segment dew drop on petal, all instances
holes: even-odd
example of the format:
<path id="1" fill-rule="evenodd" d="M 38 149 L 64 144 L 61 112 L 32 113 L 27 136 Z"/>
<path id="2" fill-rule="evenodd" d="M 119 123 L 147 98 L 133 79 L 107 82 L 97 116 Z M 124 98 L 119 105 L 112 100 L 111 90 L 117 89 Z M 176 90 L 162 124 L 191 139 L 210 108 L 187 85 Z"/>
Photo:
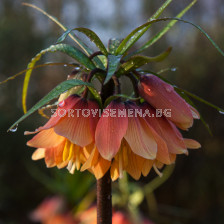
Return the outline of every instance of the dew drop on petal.
<path id="1" fill-rule="evenodd" d="M 8 131 L 15 132 L 16 132 L 18 128 L 18 123 L 17 125 L 13 127 Z"/>
<path id="2" fill-rule="evenodd" d="M 59 108 L 60 107 L 66 106 L 65 105 L 65 101 L 64 100 L 58 103 Z"/>
<path id="3" fill-rule="evenodd" d="M 169 85 L 165 84 L 167 85 L 164 85 L 166 91 L 170 93 L 171 92 L 174 90 L 173 86 Z"/>

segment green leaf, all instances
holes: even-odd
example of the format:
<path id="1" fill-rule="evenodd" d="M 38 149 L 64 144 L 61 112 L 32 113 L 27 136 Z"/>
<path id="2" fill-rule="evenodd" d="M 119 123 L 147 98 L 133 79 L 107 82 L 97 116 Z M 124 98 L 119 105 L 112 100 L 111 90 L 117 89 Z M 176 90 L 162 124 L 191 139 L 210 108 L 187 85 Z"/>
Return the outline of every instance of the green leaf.
<path id="1" fill-rule="evenodd" d="M 211 43 L 222 56 L 224 56 L 224 52 L 220 48 L 213 40 L 201 27 L 190 22 L 182 19 L 176 18 L 164 18 L 160 19 L 157 19 L 150 22 L 146 23 L 141 26 L 137 28 L 140 34 L 144 28 L 147 27 L 147 24 L 152 23 L 156 23 L 162 21 L 174 20 L 186 23 L 191 25 L 198 29 Z M 126 41 L 127 45 L 124 47 L 125 49 L 129 48 L 129 42 L 128 37 Z M 133 35 L 133 38 L 134 39 L 138 38 L 138 34 L 139 36 L 138 32 L 137 34 Z M 130 35 L 129 40 L 132 36 L 132 35 Z M 131 43 L 134 40 L 131 40 L 130 42 Z M 123 43 L 122 41 L 121 45 Z M 120 48 L 121 44 L 119 47 Z"/>
<path id="2" fill-rule="evenodd" d="M 185 99 L 187 103 L 188 103 L 197 110 L 197 107 L 195 105 L 187 95 L 182 91 L 178 87 L 174 86 L 175 91 L 184 99 Z M 204 125 L 207 130 L 211 136 L 213 136 L 212 132 L 208 124 L 204 119 L 201 113 L 199 112 L 200 116 L 200 119 L 201 121 Z"/>
<path id="3" fill-rule="evenodd" d="M 46 16 L 55 23 L 63 30 L 65 31 L 69 29 L 68 28 L 58 21 L 58 19 L 53 16 L 52 16 L 40 8 L 32 4 L 26 3 L 21 3 L 24 5 L 35 9 L 40 12 L 44 15 Z M 73 35 L 70 33 L 68 34 L 71 39 L 86 53 L 86 55 L 90 56 L 93 52 L 92 50 L 75 35 Z M 98 57 L 95 57 L 93 60 L 95 64 L 99 66 L 99 68 L 104 69 L 104 67 L 100 60 L 99 61 Z"/>
<path id="4" fill-rule="evenodd" d="M 22 103 L 24 112 L 25 114 L 27 110 L 26 105 L 26 101 L 27 93 L 30 77 L 32 73 L 32 71 L 37 61 L 39 61 L 42 56 L 43 55 L 48 52 L 57 52 L 57 51 L 65 53 L 73 58 L 78 62 L 83 65 L 87 68 L 90 69 L 94 69 L 95 67 L 91 60 L 83 53 L 81 51 L 74 47 L 66 44 L 59 44 L 55 45 L 52 45 L 49 47 L 43 50 L 34 57 L 28 65 L 28 69 L 25 76 L 23 87 L 22 98 Z"/>
<path id="5" fill-rule="evenodd" d="M 141 56 L 141 55 L 132 56 L 129 60 L 121 65 L 117 73 L 120 74 L 127 73 L 136 69 L 142 66 L 151 62 L 158 62 L 164 60 L 170 53 L 172 49 L 172 47 L 169 47 L 168 49 L 159 55 L 154 57 Z"/>
<path id="6" fill-rule="evenodd" d="M 100 107 L 101 109 L 102 107 L 102 100 L 100 95 L 95 88 L 91 87 L 92 86 L 87 86 L 89 90 L 92 94 L 95 99 L 98 103 Z"/>
<path id="7" fill-rule="evenodd" d="M 44 64 L 38 65 L 33 67 L 33 69 L 44 67 L 49 66 L 62 65 L 64 66 L 77 67 L 75 64 L 67 63 L 46 63 Z M 26 69 L 24 70 L 23 70 L 15 74 L 0 82 L 0 85 L 5 83 L 16 78 L 21 75 L 22 75 L 30 69 Z"/>
<path id="8" fill-rule="evenodd" d="M 104 83 L 105 85 L 108 82 L 116 71 L 120 63 L 120 60 L 122 56 L 120 55 L 117 56 L 113 55 L 108 55 L 108 69 L 106 77 Z"/>
<path id="9" fill-rule="evenodd" d="M 117 95 L 113 95 L 107 98 L 104 104 L 104 108 L 105 107 L 112 101 L 118 98 L 122 98 L 134 101 L 136 101 L 140 99 L 140 97 L 136 98 L 134 98 L 130 96 L 123 94 L 115 94 Z"/>
<path id="10" fill-rule="evenodd" d="M 108 53 L 105 47 L 100 39 L 97 35 L 96 33 L 89 29 L 85 28 L 75 28 L 73 29 L 69 29 L 65 32 L 63 34 L 58 40 L 57 42 L 61 42 L 64 41 L 67 36 L 71 31 L 76 30 L 84 34 L 99 48 L 102 53 L 106 56 L 108 55 Z"/>
<path id="11" fill-rule="evenodd" d="M 150 17 L 150 19 L 148 21 L 155 19 L 157 19 L 162 13 L 169 5 L 172 1 L 173 0 L 167 0 L 153 15 L 154 16 Z"/>
<path id="12" fill-rule="evenodd" d="M 74 87 L 74 86 L 85 85 L 85 86 L 93 88 L 92 84 L 91 83 L 87 83 L 80 80 L 74 79 L 70 79 L 72 80 L 67 80 L 59 84 L 37 103 L 25 114 L 10 127 L 9 130 L 16 126 L 22 121 L 40 108 L 42 107 L 50 101 L 57 97 L 62 93 Z"/>
<path id="13" fill-rule="evenodd" d="M 140 53 L 152 45 L 156 42 L 170 30 L 177 22 L 177 20 L 173 20 L 167 24 L 164 28 L 148 41 L 141 47 L 137 50 L 131 53 L 130 55 L 134 55 Z M 198 1 L 196 0 L 193 1 L 184 9 L 174 18 L 181 18 L 194 4 Z"/>
<path id="14" fill-rule="evenodd" d="M 161 14 L 168 6 L 171 2 L 173 0 L 167 0 L 154 14 L 148 21 L 148 23 L 144 24 L 131 32 L 121 43 L 117 49 L 115 54 L 117 55 L 120 54 L 124 54 L 142 35 L 149 29 L 153 22 L 152 21 L 156 20 Z"/>
<path id="15" fill-rule="evenodd" d="M 110 54 L 115 54 L 116 51 L 121 42 L 121 40 L 116 38 L 111 38 L 113 39 L 109 39 L 108 48 Z"/>
<path id="16" fill-rule="evenodd" d="M 209 102 L 194 94 L 188 91 L 181 88 L 175 87 L 177 89 L 181 91 L 187 95 L 188 95 L 196 100 L 201 102 L 217 110 L 218 112 L 223 113 L 224 113 L 224 109 L 221 108 Z"/>

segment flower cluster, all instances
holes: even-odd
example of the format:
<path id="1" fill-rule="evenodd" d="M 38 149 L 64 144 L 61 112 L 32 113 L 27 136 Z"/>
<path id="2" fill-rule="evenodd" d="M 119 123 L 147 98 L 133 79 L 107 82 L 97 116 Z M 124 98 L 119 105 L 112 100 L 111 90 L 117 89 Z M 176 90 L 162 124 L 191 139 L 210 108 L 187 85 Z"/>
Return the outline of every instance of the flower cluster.
<path id="1" fill-rule="evenodd" d="M 39 128 L 34 132 L 26 132 L 25 134 L 37 133 L 26 145 L 38 148 L 32 155 L 33 161 L 44 158 L 48 168 L 56 166 L 59 168 L 67 167 L 70 173 L 74 173 L 75 170 L 88 170 L 94 174 L 97 179 L 101 178 L 109 170 L 113 181 L 122 176 L 123 171 L 127 171 L 134 179 L 138 180 L 141 175 L 147 176 L 152 166 L 159 175 L 159 170 L 164 164 L 168 165 L 175 162 L 177 154 L 188 154 L 188 149 L 195 149 L 200 147 L 200 144 L 195 140 L 183 138 L 179 130 L 188 130 L 193 124 L 193 119 L 199 119 L 199 113 L 182 98 L 176 93 L 173 87 L 156 76 L 150 74 L 148 75 L 142 75 L 139 80 L 138 87 L 139 94 L 145 101 L 142 103 L 129 100 L 124 102 L 120 99 L 112 100 L 105 109 L 112 110 L 135 110 L 140 109 L 144 112 L 149 111 L 153 116 L 102 116 L 93 116 L 93 114 L 86 116 L 82 113 L 77 114 L 73 112 L 73 116 L 68 116 L 70 110 L 76 111 L 90 109 L 88 110 L 100 109 L 96 102 L 77 95 L 71 95 L 64 99 L 61 96 L 56 112 L 45 125 Z M 156 116 L 156 109 L 164 110 L 169 109 L 171 112 L 171 116 Z M 58 110 L 64 110 L 64 116 L 59 116 Z"/>

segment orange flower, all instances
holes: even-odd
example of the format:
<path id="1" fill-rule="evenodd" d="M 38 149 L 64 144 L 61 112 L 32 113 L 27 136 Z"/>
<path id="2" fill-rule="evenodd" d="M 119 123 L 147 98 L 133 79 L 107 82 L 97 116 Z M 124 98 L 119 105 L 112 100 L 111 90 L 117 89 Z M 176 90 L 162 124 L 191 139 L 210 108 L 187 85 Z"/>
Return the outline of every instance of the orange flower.
<path id="1" fill-rule="evenodd" d="M 112 101 L 103 112 L 99 120 L 98 107 L 96 103 L 91 101 L 87 101 L 79 96 L 73 95 L 60 102 L 58 108 L 50 120 L 44 126 L 39 128 L 34 132 L 26 132 L 26 134 L 40 132 L 26 143 L 29 146 L 38 148 L 33 154 L 32 158 L 35 160 L 45 158 L 47 167 L 57 166 L 58 168 L 62 168 L 66 166 L 70 173 L 74 173 L 76 169 L 81 171 L 88 170 L 94 174 L 97 179 L 101 178 L 110 168 L 111 177 L 113 181 L 123 176 L 123 171 L 127 171 L 135 180 L 139 179 L 141 175 L 147 176 L 152 167 L 160 175 L 159 169 L 165 164 L 170 164 L 174 162 L 177 154 L 183 153 L 187 154 L 187 148 L 199 148 L 200 144 L 194 140 L 188 139 L 184 139 L 172 121 L 163 116 L 157 118 L 155 109 L 146 103 L 139 106 L 134 103 L 129 101 L 124 103 L 120 101 Z M 146 116 L 148 112 L 152 117 Z M 92 113 L 86 111 L 92 109 Z M 138 110 L 142 110 L 142 115 Z"/>
<path id="2" fill-rule="evenodd" d="M 71 173 L 74 173 L 75 169 L 79 170 L 82 164 L 86 162 L 87 158 L 86 156 L 89 156 L 88 150 L 84 148 L 94 142 L 94 137 L 96 125 L 98 118 L 94 113 L 90 114 L 90 115 L 85 113 L 89 110 L 94 110 L 98 109 L 98 105 L 94 102 L 85 100 L 76 95 L 72 95 L 67 98 L 59 103 L 59 107 L 48 122 L 44 126 L 39 128 L 34 132 L 25 132 L 25 134 L 31 134 L 39 132 L 39 133 L 26 143 L 29 146 L 39 148 L 32 154 L 32 159 L 35 160 L 45 158 L 45 162 L 48 167 L 52 167 L 57 166 L 58 168 L 62 168 L 66 166 Z"/>
<path id="3" fill-rule="evenodd" d="M 171 115 L 168 119 L 173 122 L 176 126 L 184 130 L 186 130 L 193 125 L 193 119 L 198 119 L 200 118 L 199 114 L 196 109 L 187 104 L 184 99 L 179 96 L 171 85 L 165 82 L 156 76 L 150 74 L 150 75 L 141 76 L 138 88 L 139 88 L 139 92 L 142 97 L 150 104 L 155 108 L 162 109 L 163 111 L 168 109 L 171 111 Z"/>

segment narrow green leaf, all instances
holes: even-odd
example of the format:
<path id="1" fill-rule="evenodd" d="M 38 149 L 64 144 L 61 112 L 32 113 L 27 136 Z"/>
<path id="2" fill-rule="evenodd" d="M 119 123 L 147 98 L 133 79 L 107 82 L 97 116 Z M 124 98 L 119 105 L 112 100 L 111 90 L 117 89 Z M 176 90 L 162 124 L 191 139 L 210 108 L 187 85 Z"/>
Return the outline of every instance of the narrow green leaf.
<path id="1" fill-rule="evenodd" d="M 131 53 L 130 55 L 133 55 L 141 53 L 143 51 L 152 45 L 156 42 L 168 32 L 177 22 L 177 20 L 173 20 L 167 24 L 164 28 L 148 41 L 141 47 L 137 50 Z M 182 18 L 183 15 L 198 1 L 196 0 L 193 1 L 177 15 L 175 18 Z"/>
<path id="2" fill-rule="evenodd" d="M 187 95 L 177 87 L 175 85 L 174 87 L 175 91 L 184 99 L 185 99 L 187 103 L 188 103 L 192 106 L 197 110 L 197 107 L 195 105 Z M 208 124 L 204 119 L 201 113 L 199 112 L 200 116 L 200 119 L 203 124 L 211 136 L 213 136 L 212 132 Z"/>
<path id="3" fill-rule="evenodd" d="M 57 52 L 57 51 L 65 53 L 73 58 L 78 62 L 83 65 L 87 68 L 90 69 L 94 69 L 95 67 L 91 60 L 83 53 L 81 51 L 74 47 L 66 44 L 59 44 L 55 45 L 52 45 L 49 47 L 43 50 L 34 57 L 28 65 L 27 71 L 25 77 L 23 86 L 22 99 L 22 103 L 24 112 L 25 114 L 27 110 L 26 107 L 26 101 L 27 93 L 30 77 L 32 73 L 32 71 L 37 61 L 39 61 L 42 56 L 43 55 L 48 52 Z"/>
<path id="4" fill-rule="evenodd" d="M 127 73 L 136 69 L 142 66 L 151 62 L 158 62 L 164 60 L 170 53 L 172 49 L 172 47 L 169 47 L 168 49 L 159 55 L 154 57 L 150 57 L 138 55 L 136 55 L 132 57 L 126 62 L 121 65 L 117 73 L 120 74 L 122 74 Z"/>
<path id="5" fill-rule="evenodd" d="M 115 54 L 117 55 L 120 54 L 124 54 L 139 38 L 149 29 L 152 24 L 151 20 L 152 21 L 158 18 L 162 13 L 168 6 L 172 1 L 173 0 L 167 0 L 154 14 L 148 21 L 148 25 L 147 22 L 144 26 L 144 24 L 131 32 L 121 43 L 119 47 L 117 49 Z"/>
<path id="6" fill-rule="evenodd" d="M 183 92 L 187 95 L 188 95 L 196 100 L 201 102 L 217 110 L 218 112 L 223 113 L 224 113 L 224 109 L 221 108 L 209 102 L 194 94 L 188 91 L 181 88 L 175 87 L 175 89 L 177 89 Z"/>
<path id="7" fill-rule="evenodd" d="M 106 77 L 104 83 L 105 85 L 108 82 L 116 71 L 120 63 L 120 60 L 122 56 L 120 55 L 117 56 L 113 55 L 108 55 L 108 69 Z"/>
<path id="8" fill-rule="evenodd" d="M 24 5 L 33 8 L 49 18 L 52 21 L 58 25 L 61 29 L 65 31 L 69 29 L 63 25 L 63 24 L 58 21 L 58 19 L 51 15 L 46 12 L 40 8 L 32 4 L 26 3 L 21 3 Z M 68 34 L 71 39 L 84 51 L 87 56 L 90 56 L 93 52 L 88 46 L 79 39 L 76 35 L 70 33 Z M 99 68 L 103 69 L 105 68 L 101 62 L 98 58 L 99 57 L 95 57 L 93 60 L 95 64 L 99 66 Z"/>
<path id="9" fill-rule="evenodd" d="M 87 28 L 73 28 L 75 29 L 70 29 L 63 33 L 61 37 L 59 38 L 57 42 L 61 42 L 64 41 L 67 36 L 71 31 L 76 30 L 84 34 L 99 48 L 102 53 L 106 56 L 108 55 L 108 53 L 105 47 L 100 39 L 97 35 L 96 33 L 91 30 Z"/>
<path id="10" fill-rule="evenodd" d="M 154 16 L 150 17 L 150 19 L 148 21 L 155 19 L 157 19 L 162 13 L 169 5 L 172 1 L 173 0 L 167 0 L 153 15 Z"/>
<path id="11" fill-rule="evenodd" d="M 176 18 L 161 18 L 163 19 L 159 19 L 153 20 L 144 24 L 136 29 L 137 31 L 138 29 L 137 33 L 136 30 L 135 32 L 133 30 L 133 33 L 135 33 L 137 34 L 132 34 L 132 33 L 128 35 L 128 37 L 124 39 L 124 44 L 122 40 L 122 42 L 118 48 L 119 50 L 121 45 L 122 53 L 125 48 L 125 52 L 131 46 L 132 46 L 133 41 L 137 38 L 138 38 L 140 34 L 144 29 L 149 24 L 155 23 L 163 21 L 174 20 L 186 23 L 191 25 L 198 29 L 211 43 L 222 56 L 224 56 L 224 52 L 221 49 L 213 40 L 201 27 L 190 22 L 182 19 Z M 139 31 L 139 35 L 138 32 L 138 30 Z"/>
<path id="12" fill-rule="evenodd" d="M 12 125 L 9 129 L 9 130 L 16 126 L 22 121 L 40 108 L 42 107 L 50 101 L 54 99 L 60 95 L 62 93 L 74 87 L 74 86 L 85 85 L 85 86 L 93 88 L 92 84 L 91 83 L 87 83 L 80 80 L 74 79 L 70 79 L 72 80 L 67 80 L 59 84 L 37 103 L 25 114 Z"/>

